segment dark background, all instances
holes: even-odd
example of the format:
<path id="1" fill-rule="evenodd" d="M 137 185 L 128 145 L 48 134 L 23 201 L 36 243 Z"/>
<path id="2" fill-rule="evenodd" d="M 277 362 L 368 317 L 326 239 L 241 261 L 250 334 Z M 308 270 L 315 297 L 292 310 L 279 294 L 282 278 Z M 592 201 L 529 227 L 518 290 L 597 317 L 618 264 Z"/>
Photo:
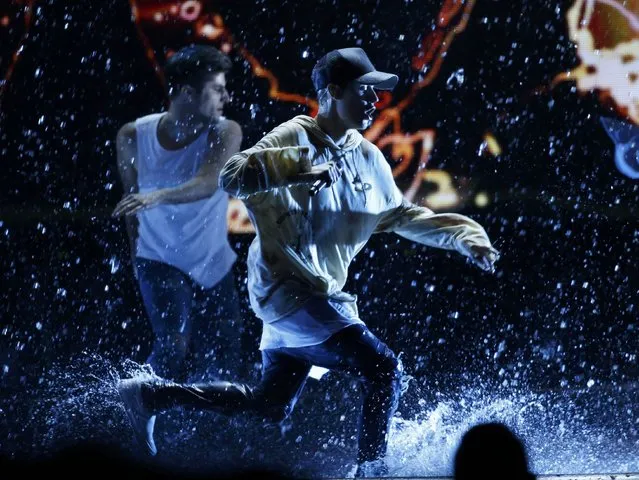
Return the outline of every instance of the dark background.
<path id="1" fill-rule="evenodd" d="M 458 211 L 481 222 L 503 255 L 493 276 L 472 268 L 457 254 L 426 248 L 388 234 L 374 236 L 352 265 L 346 290 L 359 294 L 362 319 L 403 358 L 420 391 L 407 393 L 405 411 L 416 408 L 417 397 L 431 405 L 443 395 L 463 395 L 468 387 L 486 392 L 527 392 L 586 391 L 594 385 L 608 402 L 605 412 L 616 411 L 615 400 L 638 380 L 637 345 L 639 276 L 635 273 L 639 251 L 638 184 L 617 171 L 613 159 L 614 146 L 599 124 L 599 116 L 624 117 L 601 102 L 596 92 L 579 93 L 571 82 L 546 89 L 556 74 L 579 65 L 576 49 L 567 36 L 565 14 L 573 1 L 478 1 L 466 29 L 454 41 L 433 84 L 421 92 L 402 118 L 406 132 L 435 127 L 437 136 L 429 167 L 444 169 L 456 179 L 471 178 L 475 189 L 489 192 L 491 203 L 483 209 L 468 203 Z M 128 358 L 142 363 L 151 348 L 151 334 L 132 273 L 124 223 L 109 216 L 122 194 L 117 175 L 114 140 L 120 125 L 166 106 L 161 82 L 148 59 L 126 0 L 35 1 L 30 31 L 24 40 L 24 2 L 5 2 L 2 7 L 12 23 L 0 29 L 0 72 L 7 72 L 14 52 L 22 42 L 23 50 L 4 88 L 0 113 L 1 190 L 0 197 L 0 251 L 2 307 L 0 325 L 0 370 L 9 452 L 27 448 L 29 433 L 13 431 L 10 411 L 19 412 L 23 392 L 34 392 L 89 354 L 117 367 Z M 401 79 L 394 98 L 401 99 L 418 77 L 409 65 L 425 34 L 434 28 L 440 1 L 288 2 L 202 2 L 221 15 L 235 39 L 279 77 L 281 89 L 313 97 L 310 72 L 316 59 L 330 49 L 361 44 L 379 69 L 398 73 Z M 227 80 L 234 99 L 226 114 L 242 124 L 246 149 L 274 126 L 308 110 L 306 106 L 269 99 L 267 81 L 254 77 L 247 62 L 233 49 L 234 69 Z M 247 307 L 245 258 L 252 234 L 230 236 L 239 258 L 234 270 L 250 335 L 246 358 L 258 378 L 260 324 Z M 181 25 L 141 26 L 160 63 L 166 51 L 192 41 L 192 32 Z M 494 132 L 504 151 L 497 157 L 477 154 L 484 132 Z M 464 82 L 451 85 L 450 76 L 463 67 Z M 322 388 L 309 387 L 308 397 L 322 398 Z M 626 427 L 636 435 L 631 416 Z"/>

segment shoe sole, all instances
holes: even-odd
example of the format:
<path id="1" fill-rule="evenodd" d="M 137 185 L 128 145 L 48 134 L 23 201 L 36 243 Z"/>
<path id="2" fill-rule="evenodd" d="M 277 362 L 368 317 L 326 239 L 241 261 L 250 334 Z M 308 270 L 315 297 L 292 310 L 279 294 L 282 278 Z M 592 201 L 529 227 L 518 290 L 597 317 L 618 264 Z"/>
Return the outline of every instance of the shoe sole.
<path id="1" fill-rule="evenodd" d="M 136 413 L 134 406 L 138 404 L 137 395 L 136 386 L 131 383 L 123 383 L 127 381 L 125 379 L 118 387 L 118 391 L 125 408 L 126 413 L 134 432 L 134 437 L 138 444 L 145 446 L 147 451 L 151 456 L 155 456 L 157 453 L 157 448 L 148 442 L 146 433 L 147 423 L 140 425 L 143 428 L 138 428 L 140 415 Z M 155 417 L 154 415 L 149 418 L 149 421 L 152 421 L 154 427 Z"/>

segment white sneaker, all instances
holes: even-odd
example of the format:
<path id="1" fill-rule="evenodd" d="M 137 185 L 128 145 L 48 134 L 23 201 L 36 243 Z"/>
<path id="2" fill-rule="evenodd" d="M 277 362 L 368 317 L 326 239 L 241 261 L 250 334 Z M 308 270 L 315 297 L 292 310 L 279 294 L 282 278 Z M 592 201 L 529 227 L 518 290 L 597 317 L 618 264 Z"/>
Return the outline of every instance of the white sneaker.
<path id="1" fill-rule="evenodd" d="M 150 413 L 143 403 L 141 392 L 141 385 L 146 380 L 139 378 L 132 378 L 118 381 L 117 389 L 124 404 L 125 410 L 135 433 L 135 437 L 139 444 L 145 445 L 149 454 L 153 456 L 157 455 L 157 450 L 153 436 L 156 416 Z"/>

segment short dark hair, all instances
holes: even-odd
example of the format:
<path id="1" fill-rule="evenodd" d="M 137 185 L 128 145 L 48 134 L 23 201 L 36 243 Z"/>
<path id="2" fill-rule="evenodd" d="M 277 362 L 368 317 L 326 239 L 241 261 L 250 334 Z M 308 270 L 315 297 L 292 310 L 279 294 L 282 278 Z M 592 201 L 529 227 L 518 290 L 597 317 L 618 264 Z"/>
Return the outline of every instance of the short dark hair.
<path id="1" fill-rule="evenodd" d="M 207 78 L 208 74 L 215 73 L 226 73 L 231 69 L 232 63 L 229 57 L 212 46 L 206 45 L 190 45 L 180 49 L 169 58 L 165 65 L 164 73 L 168 88 L 170 93 L 175 92 L 180 87 L 187 85 L 191 86 L 200 91 Z"/>
<path id="2" fill-rule="evenodd" d="M 315 89 L 317 93 L 325 87 L 323 84 L 323 79 L 324 71 L 327 67 L 327 59 L 328 55 L 324 55 L 317 61 L 312 71 L 311 76 L 312 81 Z"/>

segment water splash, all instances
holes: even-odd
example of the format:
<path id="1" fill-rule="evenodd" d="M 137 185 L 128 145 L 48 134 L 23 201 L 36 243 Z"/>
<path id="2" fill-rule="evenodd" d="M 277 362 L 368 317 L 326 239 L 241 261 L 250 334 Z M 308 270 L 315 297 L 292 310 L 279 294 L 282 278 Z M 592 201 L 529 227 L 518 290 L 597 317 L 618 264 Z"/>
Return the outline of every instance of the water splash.
<path id="1" fill-rule="evenodd" d="M 118 368 L 110 362 L 98 355 L 84 352 L 81 356 L 68 363 L 54 365 L 39 379 L 38 384 L 14 395 L 10 400 L 12 416 L 5 419 L 9 442 L 0 449 L 0 453 L 12 456 L 21 456 L 28 452 L 36 456 L 54 454 L 64 447 L 85 442 L 114 446 L 127 449 L 134 445 L 126 443 L 131 436 L 128 422 L 116 388 L 117 381 L 122 377 L 138 375 L 154 376 L 151 368 L 128 360 Z"/>
<path id="2" fill-rule="evenodd" d="M 539 474 L 623 472 L 639 470 L 639 423 L 636 417 L 636 390 L 616 388 L 608 390 L 596 384 L 590 388 L 536 393 L 524 390 L 489 391 L 488 387 L 463 389 L 459 394 L 438 393 L 430 403 L 423 399 L 426 388 L 408 375 L 401 387 L 406 390 L 399 413 L 392 423 L 387 459 L 391 477 L 450 475 L 455 451 L 463 434 L 477 423 L 496 421 L 506 424 L 524 441 L 528 451 L 532 470 Z M 313 477 L 353 476 L 356 450 L 357 395 L 344 395 L 350 389 L 333 381 L 308 386 L 286 428 L 269 428 L 246 419 L 230 419 L 206 412 L 176 410 L 161 416 L 156 436 L 164 466 L 179 469 L 198 468 L 209 471 L 220 466 L 277 465 L 299 474 L 313 472 Z M 115 387 L 118 378 L 140 375 L 155 377 L 150 368 L 130 361 L 118 366 L 98 355 L 86 354 L 66 365 L 53 366 L 34 388 L 23 397 L 15 397 L 13 411 L 2 404 L 2 427 L 9 427 L 11 441 L 0 445 L 3 454 L 25 452 L 38 456 L 50 454 L 66 446 L 83 442 L 97 442 L 135 453 L 143 451 L 134 443 L 131 429 Z M 332 400 L 322 405 L 321 397 Z"/>
<path id="3" fill-rule="evenodd" d="M 550 474 L 624 472 L 639 470 L 639 459 L 636 454 L 639 436 L 631 426 L 638 423 L 632 416 L 632 408 L 622 408 L 620 404 L 613 415 L 602 404 L 611 403 L 604 392 L 595 390 L 554 392 L 540 394 L 515 392 L 506 396 L 491 395 L 478 389 L 467 389 L 460 399 L 442 400 L 430 408 L 424 407 L 410 419 L 396 418 L 392 425 L 387 458 L 391 476 L 432 476 L 451 475 L 454 455 L 463 434 L 473 426 L 484 422 L 500 422 L 505 424 L 523 440 L 528 452 L 531 470 L 540 474 Z M 631 397 L 625 399 L 628 407 L 633 405 Z M 617 391 L 617 401 L 622 399 Z"/>

